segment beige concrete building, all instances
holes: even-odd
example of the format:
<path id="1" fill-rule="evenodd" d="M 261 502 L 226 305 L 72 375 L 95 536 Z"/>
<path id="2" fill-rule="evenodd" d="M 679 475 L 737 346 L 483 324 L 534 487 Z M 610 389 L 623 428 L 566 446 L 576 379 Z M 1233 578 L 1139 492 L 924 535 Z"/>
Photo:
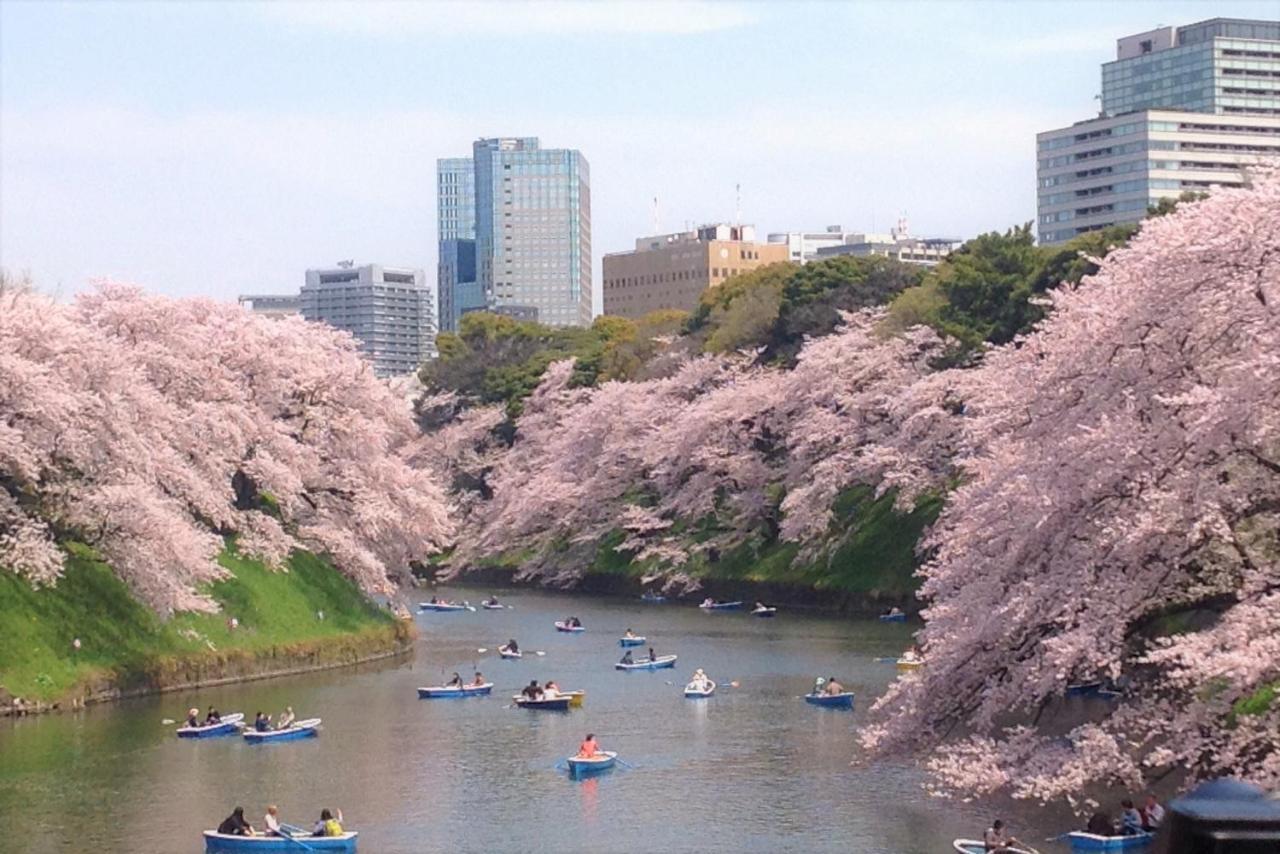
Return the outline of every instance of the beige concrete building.
<path id="1" fill-rule="evenodd" d="M 715 224 L 700 227 L 696 230 L 637 239 L 635 251 L 604 255 L 603 261 L 603 313 L 635 319 L 655 310 L 665 309 L 694 310 L 704 289 L 718 285 L 730 276 L 768 264 L 788 261 L 788 247 L 784 244 L 756 243 L 754 226 Z"/>

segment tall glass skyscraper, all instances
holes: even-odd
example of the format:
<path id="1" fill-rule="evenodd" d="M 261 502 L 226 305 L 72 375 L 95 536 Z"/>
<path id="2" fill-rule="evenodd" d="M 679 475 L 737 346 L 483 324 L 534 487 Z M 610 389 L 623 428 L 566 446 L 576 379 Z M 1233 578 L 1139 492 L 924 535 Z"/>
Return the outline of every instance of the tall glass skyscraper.
<path id="1" fill-rule="evenodd" d="M 441 265 L 440 289 L 443 306 L 446 287 L 456 295 L 480 298 L 492 310 L 555 325 L 588 325 L 593 317 L 589 164 L 578 150 L 541 149 L 537 138 L 509 137 L 477 140 L 473 146 L 473 157 L 438 161 Z M 473 234 L 465 234 L 464 177 L 467 163 L 472 169 Z M 475 290 L 469 293 L 461 276 L 466 264 L 464 241 L 474 239 Z M 456 296 L 450 306 L 453 323 L 467 307 Z"/>
<path id="2" fill-rule="evenodd" d="M 486 307 L 483 292 L 476 278 L 475 189 L 474 164 L 472 158 L 445 158 L 437 160 L 438 238 L 437 288 L 440 316 L 439 326 L 442 331 L 456 331 L 460 315 L 466 311 Z"/>

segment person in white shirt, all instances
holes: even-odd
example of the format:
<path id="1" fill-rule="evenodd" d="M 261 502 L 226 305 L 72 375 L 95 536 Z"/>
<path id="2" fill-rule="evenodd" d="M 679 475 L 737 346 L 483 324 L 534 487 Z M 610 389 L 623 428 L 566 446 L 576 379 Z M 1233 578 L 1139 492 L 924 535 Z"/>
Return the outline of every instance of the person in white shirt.
<path id="1" fill-rule="evenodd" d="M 553 681 L 548 681 L 543 688 L 543 699 L 556 699 L 559 694 L 558 684 Z"/>
<path id="2" fill-rule="evenodd" d="M 1142 825 L 1145 830 L 1150 831 L 1154 831 L 1158 829 L 1162 822 L 1165 815 L 1165 809 L 1159 804 L 1154 795 L 1148 793 L 1142 813 Z"/>
<path id="3" fill-rule="evenodd" d="M 282 836 L 278 814 L 278 810 L 276 805 L 269 805 L 264 816 L 265 835 L 270 836 Z"/>

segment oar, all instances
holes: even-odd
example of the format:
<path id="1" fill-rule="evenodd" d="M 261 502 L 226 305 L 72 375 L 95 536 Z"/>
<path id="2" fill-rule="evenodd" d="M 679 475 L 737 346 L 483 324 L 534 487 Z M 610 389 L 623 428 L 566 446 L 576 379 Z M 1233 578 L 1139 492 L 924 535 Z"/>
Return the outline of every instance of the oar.
<path id="1" fill-rule="evenodd" d="M 553 766 L 553 770 L 567 770 L 568 766 L 567 761 L 562 759 Z"/>
<path id="2" fill-rule="evenodd" d="M 895 657 L 878 657 L 873 660 L 877 663 L 895 663 L 898 659 Z"/>
<path id="3" fill-rule="evenodd" d="M 1058 835 L 1058 836 L 1046 838 L 1044 842 L 1058 842 L 1068 837 L 1074 831 L 1067 831 Z"/>
<path id="4" fill-rule="evenodd" d="M 317 850 L 312 847 L 302 842 L 293 836 L 293 833 L 304 833 L 303 829 L 284 824 L 281 824 L 281 837 L 290 841 L 306 850 L 310 851 Z"/>
<path id="5" fill-rule="evenodd" d="M 625 761 L 620 758 L 615 757 L 616 763 L 621 765 L 626 768 L 633 770 L 635 770 L 635 766 Z"/>

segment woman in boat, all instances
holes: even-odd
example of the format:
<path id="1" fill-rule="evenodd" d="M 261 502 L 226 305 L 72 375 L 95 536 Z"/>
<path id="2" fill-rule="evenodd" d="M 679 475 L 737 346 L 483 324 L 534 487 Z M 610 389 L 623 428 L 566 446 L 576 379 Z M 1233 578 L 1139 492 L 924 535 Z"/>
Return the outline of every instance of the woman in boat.
<path id="1" fill-rule="evenodd" d="M 601 753 L 601 751 L 593 733 L 588 733 L 578 749 L 578 757 L 590 759 L 595 757 Z"/>
<path id="2" fill-rule="evenodd" d="M 341 826 L 341 810 L 338 810 L 338 816 L 336 819 L 331 810 L 326 808 L 321 811 L 320 818 L 315 825 L 313 829 L 313 836 L 320 837 L 337 837 L 343 835 L 343 830 Z"/>
<path id="3" fill-rule="evenodd" d="M 258 732 L 265 732 L 270 730 L 270 717 L 259 710 L 256 714 L 254 724 L 254 730 Z"/>
<path id="4" fill-rule="evenodd" d="M 825 694 L 826 679 L 819 676 L 816 679 L 811 693 L 815 695 Z"/>
<path id="5" fill-rule="evenodd" d="M 631 650 L 627 649 L 624 653 L 619 663 L 629 665 L 634 663 Z"/>
<path id="6" fill-rule="evenodd" d="M 505 646 L 505 650 L 509 653 L 516 654 L 520 652 L 518 645 L 515 639 L 510 639 Z"/>
<path id="7" fill-rule="evenodd" d="M 543 699 L 556 699 L 560 694 L 558 684 L 554 681 L 548 681 L 543 688 Z"/>
<path id="8" fill-rule="evenodd" d="M 706 690 L 708 683 L 708 678 L 702 668 L 698 668 L 693 675 L 691 681 L 691 685 L 695 690 L 702 691 Z"/>
<path id="9" fill-rule="evenodd" d="M 628 639 L 634 639 L 636 636 L 631 628 L 627 628 L 623 636 Z"/>
<path id="10" fill-rule="evenodd" d="M 702 604 L 703 607 L 712 607 L 715 603 L 714 599 L 710 597 L 707 597 Z"/>
<path id="11" fill-rule="evenodd" d="M 825 690 L 826 694 L 830 696 L 838 695 L 844 693 L 844 688 L 833 676 L 828 678 Z"/>
<path id="12" fill-rule="evenodd" d="M 198 708 L 190 708 L 186 720 L 185 726 L 193 728 L 200 727 L 201 723 L 199 716 Z"/>
<path id="13" fill-rule="evenodd" d="M 1137 810 L 1131 798 L 1122 799 L 1121 830 L 1122 835 L 1137 835 L 1143 833 L 1143 822 L 1141 813 Z"/>
<path id="14" fill-rule="evenodd" d="M 254 832 L 250 824 L 245 820 L 243 807 L 236 806 L 231 814 L 216 828 L 219 834 L 229 835 L 252 836 Z"/>
<path id="15" fill-rule="evenodd" d="M 463 680 L 459 673 L 454 672 L 451 680 L 443 687 L 456 687 L 460 688 L 463 687 Z"/>
<path id="16" fill-rule="evenodd" d="M 527 699 L 536 701 L 543 699 L 544 691 L 538 684 L 536 680 L 531 680 L 530 684 L 522 690 L 522 695 Z"/>
<path id="17" fill-rule="evenodd" d="M 481 672 L 477 671 L 476 670 L 473 681 L 471 684 L 472 687 L 479 687 L 485 684 L 483 676 Z"/>
<path id="18" fill-rule="evenodd" d="M 221 718 L 219 713 L 212 704 L 208 709 L 208 710 L 205 720 L 205 726 L 221 723 Z"/>
<path id="19" fill-rule="evenodd" d="M 281 730 L 287 729 L 294 724 L 296 718 L 293 710 L 291 706 L 286 706 L 285 711 L 281 714 L 276 727 Z"/>
<path id="20" fill-rule="evenodd" d="M 282 836 L 278 815 L 278 807 L 274 804 L 267 807 L 263 820 L 264 828 L 263 833 L 267 836 Z"/>

